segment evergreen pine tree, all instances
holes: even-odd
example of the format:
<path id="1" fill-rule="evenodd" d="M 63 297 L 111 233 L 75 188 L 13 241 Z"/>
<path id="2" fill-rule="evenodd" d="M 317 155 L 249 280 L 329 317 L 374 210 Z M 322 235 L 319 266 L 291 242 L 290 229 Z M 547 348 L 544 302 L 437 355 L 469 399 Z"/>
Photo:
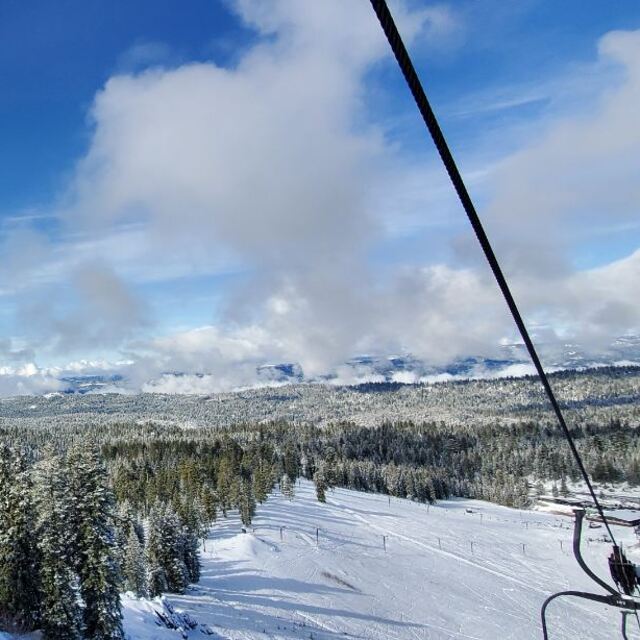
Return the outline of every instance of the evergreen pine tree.
<path id="1" fill-rule="evenodd" d="M 261 460 L 259 463 L 258 469 L 253 473 L 253 485 L 255 498 L 257 502 L 262 503 L 266 500 L 273 485 L 273 474 L 271 466 Z"/>
<path id="2" fill-rule="evenodd" d="M 123 575 L 125 588 L 139 597 L 143 597 L 147 595 L 147 570 L 144 549 L 135 528 L 131 527 L 124 554 L 123 563 Z"/>
<path id="3" fill-rule="evenodd" d="M 165 554 L 162 548 L 162 520 L 161 505 L 157 503 L 151 508 L 146 528 L 147 534 L 146 555 L 147 577 L 146 583 L 149 595 L 153 597 L 160 595 L 168 590 L 168 582 L 166 573 L 163 562 Z"/>
<path id="4" fill-rule="evenodd" d="M 126 499 L 117 505 L 115 520 L 115 534 L 117 547 L 122 553 L 126 549 L 131 531 L 136 525 L 136 514 L 135 510 L 129 501 Z"/>
<path id="5" fill-rule="evenodd" d="M 188 581 L 193 583 L 198 581 L 200 577 L 201 566 L 199 556 L 199 544 L 197 532 L 191 530 L 187 527 L 183 527 L 182 535 L 183 539 L 182 545 L 184 562 L 187 570 Z"/>
<path id="6" fill-rule="evenodd" d="M 81 640 L 84 636 L 84 628 L 79 580 L 74 568 L 73 558 L 70 552 L 73 544 L 73 537 L 69 525 L 72 515 L 70 496 L 60 459 L 50 454 L 35 467 L 34 482 L 34 501 L 37 513 L 36 525 L 34 533 L 41 560 L 40 582 L 42 595 L 41 606 L 42 628 L 47 640 Z"/>
<path id="7" fill-rule="evenodd" d="M 67 463 L 70 488 L 75 507 L 73 522 L 76 528 L 75 535 L 76 570 L 80 579 L 81 594 L 85 604 L 84 619 L 87 636 L 95 640 L 119 640 L 124 638 L 119 592 L 121 584 L 121 574 L 117 559 L 114 523 L 114 497 L 107 484 L 106 472 L 98 452 L 87 446 L 77 446 L 69 452 Z"/>
<path id="8" fill-rule="evenodd" d="M 232 495 L 233 473 L 230 467 L 229 461 L 225 458 L 223 458 L 218 469 L 217 482 L 217 495 L 222 512 L 224 517 L 227 518 L 227 511 L 232 503 Z"/>
<path id="9" fill-rule="evenodd" d="M 216 520 L 218 503 L 217 495 L 214 489 L 207 485 L 205 485 L 201 491 L 201 500 L 208 527 Z"/>
<path id="10" fill-rule="evenodd" d="M 252 519 L 255 513 L 256 505 L 252 484 L 250 477 L 243 476 L 239 480 L 237 491 L 237 504 L 239 511 L 242 524 L 247 527 L 251 525 Z"/>
<path id="11" fill-rule="evenodd" d="M 322 503 L 326 503 L 326 496 L 327 484 L 323 467 L 319 466 L 314 476 L 314 481 L 316 490 L 316 494 L 318 501 Z"/>
<path id="12" fill-rule="evenodd" d="M 283 464 L 284 472 L 290 479 L 293 483 L 298 478 L 300 471 L 300 461 L 298 453 L 294 446 L 290 444 L 285 448 L 283 460 Z"/>
<path id="13" fill-rule="evenodd" d="M 155 596 L 167 591 L 183 593 L 189 582 L 189 571 L 185 562 L 185 539 L 180 521 L 177 515 L 168 504 L 155 504 L 149 522 L 148 532 L 147 557 L 149 576 L 148 582 L 150 595 Z"/>
<path id="14" fill-rule="evenodd" d="M 36 547 L 33 533 L 35 522 L 35 514 L 32 499 L 31 478 L 23 457 L 19 453 L 0 445 L 0 625 L 17 630 L 31 630 L 38 624 L 40 610 L 39 565 L 39 554 Z"/>
<path id="15" fill-rule="evenodd" d="M 203 545 L 208 536 L 211 526 L 211 521 L 208 515 L 208 511 L 200 497 L 196 496 L 193 500 L 191 509 L 192 513 L 192 524 L 188 524 L 189 528 L 195 536 L 197 540 L 202 540 Z"/>
<path id="16" fill-rule="evenodd" d="M 295 493 L 293 484 L 289 476 L 285 473 L 282 477 L 280 481 L 280 489 L 283 496 L 290 501 L 294 499 Z"/>

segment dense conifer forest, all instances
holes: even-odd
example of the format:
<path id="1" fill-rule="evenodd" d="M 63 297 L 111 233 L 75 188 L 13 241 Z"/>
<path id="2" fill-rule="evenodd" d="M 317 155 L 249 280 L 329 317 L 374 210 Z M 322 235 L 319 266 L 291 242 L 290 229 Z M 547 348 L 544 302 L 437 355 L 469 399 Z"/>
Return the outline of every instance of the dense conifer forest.
<path id="1" fill-rule="evenodd" d="M 60 429 L 48 433 L 50 443 L 40 446 L 25 433 L 0 446 L 0 629 L 17 631 L 41 628 L 48 639 L 122 639 L 119 593 L 124 590 L 143 596 L 156 596 L 168 591 L 182 593 L 190 583 L 198 582 L 200 569 L 198 550 L 212 523 L 230 509 L 238 509 L 245 527 L 250 525 L 257 503 L 266 500 L 284 463 L 267 443 L 243 447 L 230 438 L 203 441 L 171 433 L 156 432 L 130 425 L 107 430 L 90 441 Z"/>
<path id="2" fill-rule="evenodd" d="M 271 393 L 273 412 L 299 398 L 304 416 L 318 410 L 318 420 L 248 420 L 235 403 L 237 422 L 208 420 L 208 407 L 197 419 L 183 420 L 185 407 L 225 403 L 223 399 L 139 397 L 135 401 L 147 420 L 133 412 L 134 401 L 126 399 L 127 412 L 111 412 L 105 398 L 64 397 L 2 401 L 0 431 L 0 630 L 43 629 L 46 639 L 122 639 L 119 593 L 126 590 L 142 597 L 184 591 L 200 577 L 199 550 L 211 525 L 237 508 L 244 528 L 250 527 L 257 504 L 265 501 L 275 487 L 294 500 L 296 479 L 301 476 L 315 481 L 318 500 L 323 502 L 333 485 L 382 493 L 424 502 L 456 496 L 481 498 L 509 506 L 526 507 L 545 480 L 563 489 L 578 476 L 566 443 L 547 415 L 543 402 L 528 380 L 502 380 L 438 385 L 372 385 L 336 390 L 326 412 L 316 406 L 317 398 L 327 397 L 331 389 L 287 388 L 254 391 L 262 400 Z M 608 376 L 601 371 L 555 375 L 554 380 L 571 415 L 574 437 L 595 481 L 640 484 L 640 430 L 637 399 L 639 371 L 627 367 Z M 169 409 L 157 420 L 149 409 L 159 403 L 176 404 L 178 417 L 168 421 Z M 341 418 L 360 397 L 364 415 L 357 423 Z M 377 419 L 385 403 L 387 415 L 422 415 L 422 419 Z M 488 389 L 490 398 L 503 398 L 492 419 L 484 393 Z M 419 402 L 429 396 L 430 419 Z M 33 409 L 15 410 L 27 401 Z M 339 410 L 341 400 L 349 409 Z"/>
<path id="3" fill-rule="evenodd" d="M 367 427 L 388 422 L 442 422 L 461 426 L 503 423 L 518 423 L 524 420 L 556 425 L 539 381 L 535 376 L 516 378 L 483 379 L 414 384 L 388 383 L 369 383 L 352 386 L 340 386 L 333 384 L 288 384 L 207 395 L 127 394 L 50 394 L 41 397 L 21 396 L 0 400 L 0 426 L 12 425 L 49 427 L 59 424 L 85 429 L 87 425 L 98 425 L 133 422 L 150 422 L 195 427 L 228 427 L 241 423 L 261 423 L 280 421 L 295 424 L 325 425 L 337 422 L 350 422 Z M 636 423 L 640 422 L 640 367 L 636 366 L 594 368 L 582 371 L 562 371 L 551 374 L 550 379 L 570 424 L 605 423 L 612 419 Z"/>

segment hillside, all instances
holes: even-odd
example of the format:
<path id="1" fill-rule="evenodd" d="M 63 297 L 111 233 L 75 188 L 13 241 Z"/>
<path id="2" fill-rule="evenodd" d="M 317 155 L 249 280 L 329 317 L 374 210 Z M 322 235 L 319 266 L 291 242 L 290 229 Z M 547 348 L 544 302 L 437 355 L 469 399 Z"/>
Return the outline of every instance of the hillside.
<path id="1" fill-rule="evenodd" d="M 57 423 L 67 426 L 80 426 L 147 421 L 185 426 L 219 427 L 248 422 L 286 421 L 293 424 L 299 423 L 324 424 L 340 421 L 350 421 L 363 426 L 389 421 L 443 421 L 451 425 L 479 425 L 528 421 L 555 424 L 539 381 L 536 377 L 528 377 L 415 384 L 388 383 L 341 386 L 326 384 L 292 384 L 205 395 L 173 395 L 150 393 L 132 395 L 110 394 L 53 394 L 44 397 L 22 396 L 0 400 L 0 419 L 3 426 L 51 426 Z M 640 367 L 629 366 L 558 372 L 551 375 L 551 380 L 571 424 L 592 422 L 604 424 L 614 419 L 640 424 Z"/>
<path id="2" fill-rule="evenodd" d="M 189 621 L 193 629 L 185 631 L 185 638 L 208 636 L 230 640 L 271 640 L 359 638 L 373 640 L 473 639 L 478 640 L 532 640 L 540 637 L 539 607 L 551 591 L 572 588 L 592 590 L 594 586 L 579 569 L 568 549 L 572 533 L 569 520 L 547 514 L 514 510 L 479 501 L 463 500 L 445 501 L 430 507 L 398 499 L 340 489 L 329 492 L 326 505 L 316 502 L 312 483 L 301 481 L 291 502 L 276 494 L 257 510 L 253 532 L 241 533 L 239 521 L 233 516 L 215 525 L 205 546 L 202 581 L 185 595 L 167 595 L 164 602 L 187 617 L 178 616 L 177 621 Z M 550 609 L 551 638 L 556 639 L 604 640 L 618 634 L 619 613 L 596 605 L 569 600 L 556 602 Z M 161 602 L 125 598 L 125 626 L 132 639 L 165 640 L 180 637 L 181 632 L 158 627 L 154 611 L 163 609 Z M 596 540 L 601 530 L 585 531 L 585 557 L 603 576 L 608 545 Z M 615 534 L 631 545 L 631 530 L 615 527 Z"/>

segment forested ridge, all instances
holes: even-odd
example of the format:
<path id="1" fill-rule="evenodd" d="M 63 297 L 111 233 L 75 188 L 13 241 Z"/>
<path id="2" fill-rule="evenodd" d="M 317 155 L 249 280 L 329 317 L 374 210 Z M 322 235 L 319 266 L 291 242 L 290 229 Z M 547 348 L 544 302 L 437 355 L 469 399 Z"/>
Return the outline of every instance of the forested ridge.
<path id="1" fill-rule="evenodd" d="M 185 409 L 219 403 L 216 398 L 152 398 L 152 403 L 175 403 L 179 409 L 171 421 L 169 409 L 155 422 L 144 397 L 123 400 L 128 411 L 110 411 L 108 398 L 57 397 L 3 400 L 0 428 L 0 629 L 42 629 L 49 639 L 122 638 L 119 593 L 127 589 L 142 597 L 182 591 L 199 578 L 198 550 L 211 524 L 236 508 L 245 527 L 250 527 L 257 504 L 266 500 L 275 486 L 292 499 L 297 476 L 315 480 L 318 500 L 324 501 L 331 485 L 378 492 L 425 502 L 456 496 L 480 498 L 511 506 L 526 507 L 544 480 L 562 485 L 579 477 L 565 440 L 548 415 L 542 398 L 529 379 L 422 385 L 369 385 L 345 389 L 284 388 L 243 392 L 234 407 L 239 420 L 230 424 L 228 412 L 220 422 L 207 419 L 209 409 L 184 421 Z M 573 436 L 595 481 L 640 484 L 640 429 L 637 398 L 640 373 L 635 367 L 602 371 L 556 374 L 553 380 L 567 409 Z M 275 404 L 301 402 L 301 416 L 318 411 L 318 420 L 248 420 L 239 408 L 255 393 Z M 423 414 L 417 411 L 420 397 L 429 397 L 430 419 L 377 419 L 382 406 L 389 415 Z M 364 413 L 357 422 L 340 418 L 351 414 L 359 397 Z M 317 404 L 318 398 L 333 397 L 325 414 Z M 456 419 L 443 419 L 444 401 L 461 403 L 444 408 Z M 93 403 L 106 411 L 88 412 Z M 16 408 L 29 401 L 21 416 Z"/>
<path id="2" fill-rule="evenodd" d="M 52 426 L 58 424 L 85 429 L 88 424 L 95 425 L 152 421 L 156 423 L 196 427 L 229 427 L 243 422 L 252 423 L 283 421 L 288 423 L 324 425 L 342 421 L 371 426 L 388 422 L 411 421 L 416 423 L 440 421 L 461 426 L 501 423 L 516 423 L 526 420 L 554 425 L 554 419 L 539 381 L 534 375 L 517 378 L 483 379 L 414 384 L 388 383 L 369 383 L 353 386 L 337 386 L 333 384 L 292 384 L 241 390 L 234 392 L 192 396 L 144 393 L 135 395 L 113 394 L 51 394 L 42 397 L 20 396 L 0 400 L 0 425 Z M 614 419 L 640 423 L 640 366 L 590 368 L 584 371 L 560 371 L 550 375 L 551 382 L 571 424 L 604 423 Z"/>

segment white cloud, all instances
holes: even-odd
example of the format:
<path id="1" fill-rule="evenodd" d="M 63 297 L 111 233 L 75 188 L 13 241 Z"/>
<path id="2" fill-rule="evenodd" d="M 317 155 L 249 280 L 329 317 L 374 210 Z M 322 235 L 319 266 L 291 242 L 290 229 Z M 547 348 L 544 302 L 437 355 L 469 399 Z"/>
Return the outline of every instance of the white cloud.
<path id="1" fill-rule="evenodd" d="M 18 320 L 29 330 L 28 337 L 46 353 L 66 353 L 67 357 L 78 350 L 93 351 L 100 348 L 117 347 L 125 340 L 134 337 L 147 321 L 145 305 L 118 276 L 108 264 L 96 262 L 87 262 L 66 273 L 66 282 L 60 287 L 43 286 L 25 296 L 17 310 Z"/>
<path id="2" fill-rule="evenodd" d="M 554 305 L 558 308 L 553 313 L 568 329 L 570 334 L 580 341 L 594 345 L 604 345 L 614 336 L 620 335 L 640 329 L 640 305 L 638 301 L 638 283 L 640 283 L 640 248 L 632 255 L 604 266 L 576 273 L 567 278 Z"/>
<path id="3" fill-rule="evenodd" d="M 636 221 L 640 205 L 640 129 L 638 125 L 637 106 L 640 102 L 640 31 L 630 32 L 611 32 L 600 40 L 598 49 L 601 58 L 623 67 L 625 72 L 624 80 L 604 90 L 595 103 L 575 114 L 567 114 L 558 121 L 552 123 L 541 137 L 503 161 L 490 180 L 494 195 L 485 215 L 492 234 L 498 239 L 501 254 L 512 274 L 536 274 L 547 279 L 570 269 L 569 250 L 584 238 L 583 231 L 597 225 Z"/>
<path id="4" fill-rule="evenodd" d="M 252 327 L 258 323 L 270 337 L 270 350 L 300 360 L 308 371 L 319 371 L 340 360 L 354 347 L 368 314 L 367 290 L 372 286 L 370 272 L 365 267 L 366 253 L 382 232 L 367 206 L 367 195 L 386 162 L 384 140 L 375 126 L 365 126 L 364 77 L 370 66 L 390 53 L 374 16 L 366 3 L 325 2 L 310 5 L 284 1 L 270 3 L 268 12 L 262 3 L 242 1 L 235 6 L 245 21 L 269 37 L 249 50 L 233 69 L 219 68 L 212 63 L 190 64 L 168 70 L 157 69 L 112 77 L 96 98 L 92 112 L 96 130 L 88 154 L 79 164 L 68 202 L 67 222 L 86 235 L 126 223 L 144 234 L 161 269 L 166 257 L 196 271 L 199 264 L 212 266 L 220 253 L 257 274 L 245 288 L 231 295 L 224 325 Z M 424 28 L 432 34 L 452 28 L 444 8 L 411 12 L 398 3 L 396 10 L 403 30 L 412 38 Z M 127 262 L 130 244 L 125 244 L 112 259 Z"/>
<path id="5" fill-rule="evenodd" d="M 164 374 L 147 382 L 142 385 L 141 391 L 148 393 L 153 393 L 189 395 L 194 395 L 207 394 L 226 391 L 236 388 L 235 384 L 229 385 L 229 380 L 222 379 L 213 375 L 196 375 L 188 374 L 179 376 L 167 374 Z"/>
<path id="6" fill-rule="evenodd" d="M 28 363 L 22 367 L 15 369 L 8 367 L 0 367 L 0 397 L 20 395 L 37 395 L 57 391 L 63 389 L 63 384 L 57 378 L 50 376 L 39 370 L 37 366 L 33 363 Z"/>
<path id="7" fill-rule="evenodd" d="M 362 66 L 378 59 L 385 51 L 371 16 L 354 20 L 354 9 L 359 18 L 365 3 L 333 3 L 305 5 L 305 11 L 288 11 L 277 2 L 268 12 L 269 24 L 278 29 L 279 40 L 254 47 L 234 69 L 223 69 L 211 63 L 186 65 L 172 70 L 153 70 L 137 75 L 122 75 L 110 79 L 94 103 L 95 132 L 89 153 L 79 166 L 73 197 L 74 222 L 90 223 L 143 219 L 156 242 L 186 258 L 228 246 L 251 264 L 279 268 L 309 264 L 323 255 L 335 260 L 362 243 L 361 237 L 372 226 L 362 206 L 363 191 L 372 174 L 372 159 L 380 155 L 381 141 L 374 130 L 354 132 L 354 118 L 360 106 Z M 259 3 L 243 2 L 242 14 L 256 24 L 263 25 Z M 349 26 L 336 34 L 321 22 L 323 16 Z M 308 31 L 319 38 L 307 40 Z M 362 24 L 357 34 L 349 30 Z"/>
<path id="8" fill-rule="evenodd" d="M 2 293 L 20 297 L 19 314 L 39 354 L 57 350 L 69 354 L 95 347 L 123 350 L 132 362 L 126 369 L 136 386 L 150 382 L 154 388 L 181 388 L 197 380 L 162 376 L 165 371 L 206 372 L 210 377 L 198 377 L 196 388 L 209 390 L 249 385 L 260 362 L 299 362 L 308 376 L 325 373 L 357 353 L 409 352 L 436 364 L 461 356 L 493 353 L 502 338 L 513 338 L 513 326 L 488 271 L 476 261 L 445 265 L 425 255 L 423 267 L 379 267 L 371 264 L 370 251 L 419 228 L 444 228 L 455 201 L 440 172 L 414 165 L 368 118 L 366 74 L 390 53 L 367 2 L 236 1 L 237 14 L 263 36 L 229 69 L 205 62 L 113 76 L 95 98 L 92 113 L 94 131 L 88 153 L 80 161 L 61 213 L 65 239 L 49 246 L 39 237 L 17 226 L 3 250 Z M 566 255 L 587 230 L 599 225 L 634 225 L 640 203 L 640 138 L 636 110 L 640 97 L 640 32 L 615 32 L 600 40 L 600 57 L 626 69 L 624 80 L 602 90 L 594 104 L 546 124 L 546 132 L 495 166 L 479 168 L 470 181 L 491 196 L 484 215 L 529 322 L 559 337 L 573 336 L 596 343 L 640 327 L 639 307 L 633 297 L 639 274 L 640 253 L 590 271 L 575 271 Z M 148 311 L 133 285 L 243 268 L 251 276 L 229 293 L 214 325 L 153 338 Z M 440 7 L 412 10 L 400 3 L 395 8 L 403 32 L 414 39 L 443 40 L 456 28 L 454 16 Z M 461 241 L 452 251 L 464 252 L 468 246 Z M 415 214 L 425 208 L 428 225 Z M 344 369 L 338 379 L 359 374 Z M 35 360 L 31 350 L 20 362 Z"/>

